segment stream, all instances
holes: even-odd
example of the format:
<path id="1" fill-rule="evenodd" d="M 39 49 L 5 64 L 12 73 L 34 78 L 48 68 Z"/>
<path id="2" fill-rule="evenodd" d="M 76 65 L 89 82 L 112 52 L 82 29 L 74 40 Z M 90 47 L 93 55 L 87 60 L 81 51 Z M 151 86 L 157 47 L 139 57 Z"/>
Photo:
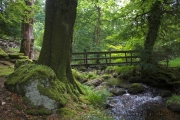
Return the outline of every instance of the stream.
<path id="1" fill-rule="evenodd" d="M 172 111 L 168 110 L 165 105 L 165 99 L 160 96 L 156 93 L 157 89 L 149 87 L 145 85 L 143 85 L 145 89 L 146 90 L 142 93 L 134 95 L 132 95 L 128 93 L 118 96 L 108 98 L 107 103 L 111 106 L 109 109 L 112 115 L 115 120 L 159 120 L 172 120 L 169 118 L 174 118 L 175 115 Z M 176 119 L 172 119 L 174 120 Z"/>

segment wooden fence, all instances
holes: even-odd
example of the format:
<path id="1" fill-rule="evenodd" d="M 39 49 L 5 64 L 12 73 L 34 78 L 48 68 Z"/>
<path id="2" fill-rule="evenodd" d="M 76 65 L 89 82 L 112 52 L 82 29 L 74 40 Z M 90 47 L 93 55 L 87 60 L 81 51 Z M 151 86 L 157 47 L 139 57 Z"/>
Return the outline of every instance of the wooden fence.
<path id="1" fill-rule="evenodd" d="M 98 66 L 107 66 L 124 65 L 128 65 L 137 64 L 139 61 L 139 59 L 137 55 L 137 51 L 131 50 L 127 51 L 116 51 L 100 52 L 82 52 L 72 53 L 72 60 L 71 65 L 72 67 L 81 66 L 89 67 L 93 66 L 97 67 Z"/>
<path id="2" fill-rule="evenodd" d="M 81 66 L 90 67 L 107 66 L 112 66 L 129 65 L 137 64 L 140 62 L 140 58 L 138 56 L 138 51 L 133 50 L 129 50 L 127 51 L 116 51 L 98 52 L 80 52 L 72 53 L 72 59 L 71 66 L 74 67 Z M 180 56 L 180 52 L 178 51 L 174 51 L 172 52 L 155 52 L 152 54 L 156 57 L 153 58 L 160 62 L 160 64 L 164 64 L 164 66 L 169 67 L 169 62 L 172 58 Z"/>

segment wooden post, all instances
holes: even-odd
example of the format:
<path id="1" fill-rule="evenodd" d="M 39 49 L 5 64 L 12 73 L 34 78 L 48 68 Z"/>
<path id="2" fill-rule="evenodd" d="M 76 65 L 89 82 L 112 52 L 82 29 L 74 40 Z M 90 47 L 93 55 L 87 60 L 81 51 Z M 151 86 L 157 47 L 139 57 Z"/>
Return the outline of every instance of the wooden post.
<path id="1" fill-rule="evenodd" d="M 127 59 L 126 53 L 125 51 L 126 63 L 128 62 Z"/>
<path id="2" fill-rule="evenodd" d="M 166 59 L 167 69 L 169 66 L 169 56 L 167 52 L 166 54 Z"/>
<path id="3" fill-rule="evenodd" d="M 106 63 L 107 65 L 107 59 L 106 54 L 105 52 L 105 57 Z"/>
<path id="4" fill-rule="evenodd" d="M 111 65 L 111 51 L 110 54 L 109 62 Z"/>
<path id="5" fill-rule="evenodd" d="M 86 68 L 88 68 L 88 64 L 87 57 L 87 52 L 85 52 L 85 64 Z"/>
<path id="6" fill-rule="evenodd" d="M 131 66 L 132 64 L 132 51 L 131 53 Z"/>

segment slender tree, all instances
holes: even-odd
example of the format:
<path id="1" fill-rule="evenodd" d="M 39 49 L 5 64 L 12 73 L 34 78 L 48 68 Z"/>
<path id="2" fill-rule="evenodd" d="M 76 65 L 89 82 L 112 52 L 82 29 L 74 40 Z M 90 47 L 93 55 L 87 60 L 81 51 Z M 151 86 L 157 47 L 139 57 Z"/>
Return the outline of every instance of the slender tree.
<path id="1" fill-rule="evenodd" d="M 77 92 L 82 93 L 75 81 L 72 75 L 71 66 L 70 68 L 71 48 L 71 44 L 73 32 L 74 22 L 75 24 L 76 14 L 77 0 L 46 0 L 45 17 L 45 29 L 43 42 L 42 47 L 38 61 L 39 64 L 42 64 L 48 66 L 52 68 L 56 74 L 59 80 L 66 83 L 70 91 L 68 92 L 73 92 L 73 93 Z"/>
<path id="2" fill-rule="evenodd" d="M 25 2 L 28 8 L 31 8 L 26 10 L 25 9 L 25 13 L 23 18 L 22 27 L 22 36 L 21 45 L 20 52 L 27 56 L 31 59 L 35 58 L 34 57 L 34 42 L 33 29 L 34 19 L 32 15 L 33 15 L 33 8 L 32 8 L 34 4 L 34 0 L 25 0 Z"/>

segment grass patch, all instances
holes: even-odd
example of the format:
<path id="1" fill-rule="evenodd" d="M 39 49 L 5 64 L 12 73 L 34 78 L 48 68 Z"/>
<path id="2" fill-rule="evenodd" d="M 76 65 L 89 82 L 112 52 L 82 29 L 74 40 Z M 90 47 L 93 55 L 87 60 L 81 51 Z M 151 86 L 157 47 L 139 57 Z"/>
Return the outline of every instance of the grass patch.
<path id="1" fill-rule="evenodd" d="M 168 99 L 166 103 L 168 104 L 169 103 L 176 103 L 180 104 L 180 95 L 174 95 L 176 94 L 173 95 Z"/>
<path id="2" fill-rule="evenodd" d="M 174 59 L 169 61 L 169 67 L 180 67 L 180 57 L 178 57 Z"/>
<path id="3" fill-rule="evenodd" d="M 178 58 L 175 58 L 169 61 L 169 67 L 180 67 L 180 57 L 176 57 Z M 160 61 L 159 64 L 166 65 L 167 65 L 166 61 Z"/>
<path id="4" fill-rule="evenodd" d="M 92 105 L 96 107 L 101 107 L 99 108 L 104 107 L 105 104 L 108 97 L 112 95 L 110 93 L 109 91 L 105 89 L 99 90 L 93 90 L 93 88 L 85 85 L 82 85 L 80 86 L 81 88 L 84 92 L 86 94 L 85 99 L 87 99 L 90 103 Z"/>

